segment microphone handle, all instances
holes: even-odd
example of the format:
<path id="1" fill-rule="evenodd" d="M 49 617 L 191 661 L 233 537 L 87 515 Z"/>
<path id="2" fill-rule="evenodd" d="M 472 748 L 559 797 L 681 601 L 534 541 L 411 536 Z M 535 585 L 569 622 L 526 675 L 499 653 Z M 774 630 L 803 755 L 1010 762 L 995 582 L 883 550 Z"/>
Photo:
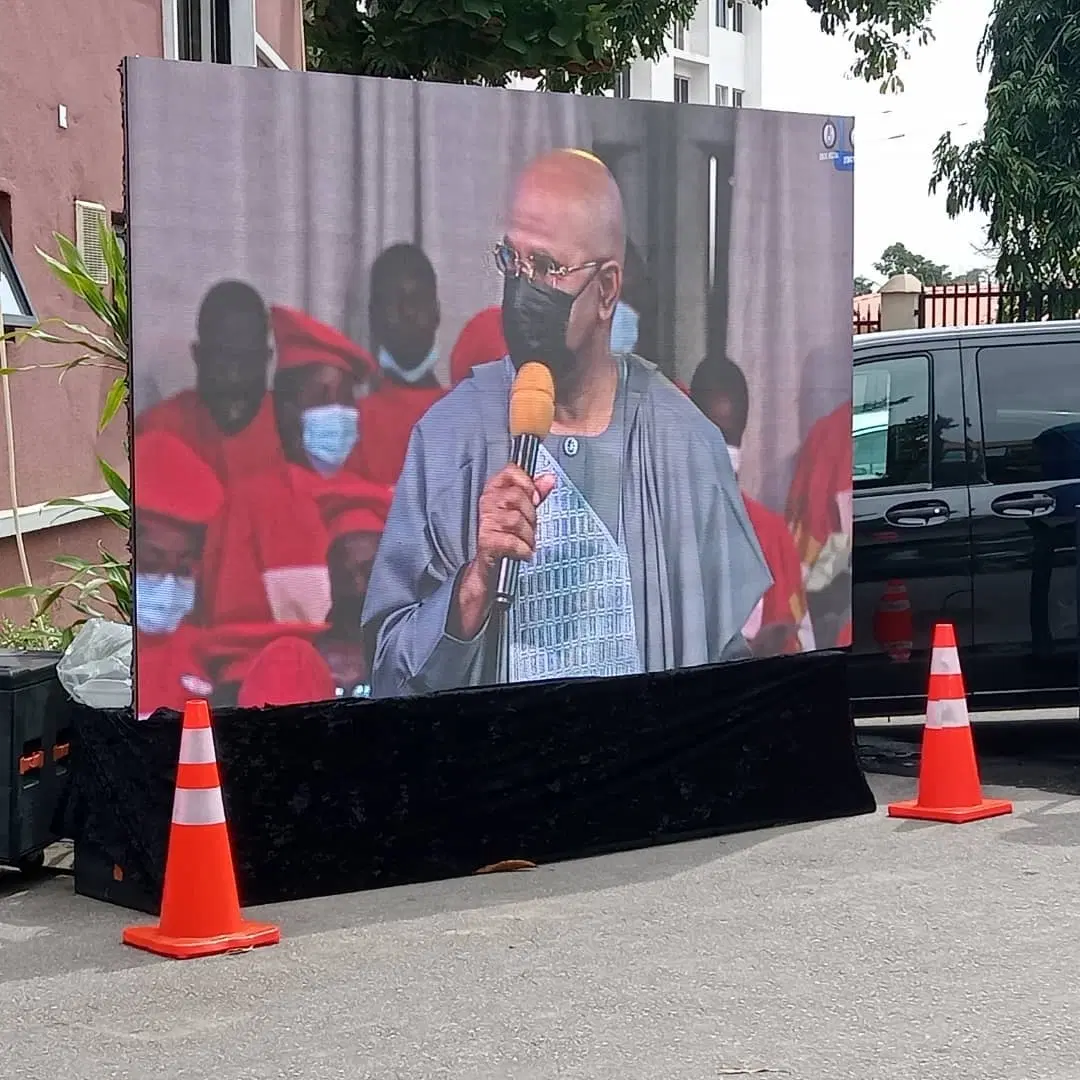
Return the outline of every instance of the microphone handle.
<path id="1" fill-rule="evenodd" d="M 520 560 L 503 557 L 499 565 L 494 605 L 505 610 L 512 604 L 516 591 L 520 568 Z M 535 474 L 541 440 L 535 434 L 524 434 L 513 437 L 511 460 L 532 478 Z"/>

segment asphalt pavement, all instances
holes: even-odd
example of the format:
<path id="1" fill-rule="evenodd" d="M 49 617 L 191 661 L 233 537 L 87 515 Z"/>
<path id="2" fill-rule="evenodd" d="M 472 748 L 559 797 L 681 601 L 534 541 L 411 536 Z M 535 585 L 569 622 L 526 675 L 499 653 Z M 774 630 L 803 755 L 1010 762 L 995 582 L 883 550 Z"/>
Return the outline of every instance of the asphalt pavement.
<path id="1" fill-rule="evenodd" d="M 785 1080 L 1075 1080 L 1080 1074 L 1080 880 L 1080 731 L 1077 727 L 979 736 L 988 793 L 1015 799 L 1014 815 L 958 827 L 888 820 L 883 804 L 914 792 L 909 757 L 919 735 L 860 733 L 865 761 L 881 806 L 876 815 L 693 842 L 547 866 L 529 872 L 469 878 L 258 909 L 283 927 L 283 944 L 245 954 L 176 964 L 121 947 L 120 928 L 140 916 L 74 896 L 70 877 L 59 873 L 28 886 L 12 875 L 0 879 L 0 1076 L 28 1080 L 328 1080 L 332 1078 L 395 1080 L 694 1080 L 746 1076 Z M 1033 755 L 1007 756 L 1034 742 L 1043 748 L 1042 774 L 1051 790 L 1022 786 Z"/>

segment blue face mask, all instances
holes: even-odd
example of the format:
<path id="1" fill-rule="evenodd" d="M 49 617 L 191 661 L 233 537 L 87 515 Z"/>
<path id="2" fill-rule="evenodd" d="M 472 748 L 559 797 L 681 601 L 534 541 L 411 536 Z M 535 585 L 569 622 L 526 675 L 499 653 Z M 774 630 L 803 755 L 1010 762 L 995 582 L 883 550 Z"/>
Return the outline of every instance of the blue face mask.
<path id="1" fill-rule="evenodd" d="M 639 331 L 639 316 L 637 312 L 621 299 L 617 304 L 612 320 L 611 335 L 611 349 L 614 354 L 632 353 L 636 345 Z"/>
<path id="2" fill-rule="evenodd" d="M 331 475 L 340 470 L 356 445 L 359 436 L 358 425 L 358 410 L 353 406 L 334 404 L 307 409 L 302 414 L 302 439 L 304 449 L 314 469 L 322 475 Z"/>
<path id="3" fill-rule="evenodd" d="M 195 600 L 195 583 L 192 578 L 166 574 L 137 574 L 135 576 L 135 607 L 134 611 L 137 627 L 140 632 L 153 635 L 173 634 L 193 607 Z"/>
<path id="4" fill-rule="evenodd" d="M 378 358 L 381 369 L 393 375 L 408 384 L 414 384 L 428 376 L 433 370 L 439 358 L 437 350 L 434 345 L 423 361 L 414 368 L 408 369 L 400 367 L 394 357 L 381 345 L 378 350 Z"/>

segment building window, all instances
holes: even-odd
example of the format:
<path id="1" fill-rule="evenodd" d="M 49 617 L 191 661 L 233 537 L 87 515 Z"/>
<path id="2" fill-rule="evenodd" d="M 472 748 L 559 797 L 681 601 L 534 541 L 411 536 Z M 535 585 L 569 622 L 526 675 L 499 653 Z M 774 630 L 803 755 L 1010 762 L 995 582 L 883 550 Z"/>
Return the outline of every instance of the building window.
<path id="1" fill-rule="evenodd" d="M 617 73 L 613 92 L 613 96 L 617 98 L 628 99 L 631 97 L 631 73 L 629 67 L 625 67 Z"/>
<path id="2" fill-rule="evenodd" d="M 728 87 L 718 84 L 714 88 L 714 105 L 723 107 L 728 105 Z"/>
<path id="3" fill-rule="evenodd" d="M 673 33 L 673 45 L 676 50 L 685 50 L 686 36 L 686 25 L 680 22 L 675 25 Z"/>
<path id="4" fill-rule="evenodd" d="M 728 28 L 729 22 L 729 6 L 730 0 L 715 0 L 715 23 L 717 27 L 724 29 Z"/>
<path id="5" fill-rule="evenodd" d="M 674 101 L 677 103 L 689 103 L 690 97 L 690 79 L 684 76 L 676 75 L 674 78 Z"/>
<path id="6" fill-rule="evenodd" d="M 232 63 L 232 53 L 230 0 L 176 0 L 177 59 L 191 61 L 208 61 L 218 63 Z"/>
<path id="7" fill-rule="evenodd" d="M 738 108 L 743 108 L 743 101 L 744 91 L 740 89 L 733 89 L 731 93 L 731 102 L 733 107 Z"/>
<path id="8" fill-rule="evenodd" d="M 741 2 L 737 2 L 733 5 L 731 25 L 731 29 L 735 32 L 740 33 L 744 33 L 744 4 Z"/>
<path id="9" fill-rule="evenodd" d="M 0 191 L 0 307 L 3 330 L 29 327 L 37 321 L 27 292 L 18 273 L 12 252 L 11 239 L 12 234 L 11 199 L 7 193 Z"/>

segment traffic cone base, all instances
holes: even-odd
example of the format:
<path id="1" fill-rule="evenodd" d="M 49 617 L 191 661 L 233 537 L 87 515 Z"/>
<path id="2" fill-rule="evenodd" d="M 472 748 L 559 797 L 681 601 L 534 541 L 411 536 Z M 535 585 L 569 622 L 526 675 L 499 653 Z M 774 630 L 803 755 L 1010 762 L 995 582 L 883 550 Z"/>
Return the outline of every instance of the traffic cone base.
<path id="1" fill-rule="evenodd" d="M 236 952 L 279 943 L 281 936 L 279 927 L 269 924 L 243 921 L 238 931 L 210 937 L 192 938 L 172 937 L 161 933 L 159 928 L 150 926 L 129 927 L 123 931 L 122 938 L 124 944 L 173 959 L 189 959 L 219 954 Z"/>
<path id="2" fill-rule="evenodd" d="M 189 701 L 185 709 L 176 786 L 158 925 L 125 927 L 121 936 L 124 944 L 176 960 L 247 950 L 280 942 L 280 928 L 270 924 L 248 921 L 242 918 L 208 707 L 204 700 Z"/>
<path id="3" fill-rule="evenodd" d="M 1013 805 L 1009 800 L 983 798 L 954 629 L 951 624 L 937 624 L 934 628 L 925 725 L 923 731 L 917 798 L 888 804 L 888 817 L 960 824 L 1013 813 Z"/>
<path id="4" fill-rule="evenodd" d="M 1001 799 L 984 799 L 977 805 L 959 808 L 937 808 L 921 806 L 917 799 L 888 804 L 888 817 L 962 824 L 987 818 L 1013 813 L 1013 805 L 1010 801 Z"/>

